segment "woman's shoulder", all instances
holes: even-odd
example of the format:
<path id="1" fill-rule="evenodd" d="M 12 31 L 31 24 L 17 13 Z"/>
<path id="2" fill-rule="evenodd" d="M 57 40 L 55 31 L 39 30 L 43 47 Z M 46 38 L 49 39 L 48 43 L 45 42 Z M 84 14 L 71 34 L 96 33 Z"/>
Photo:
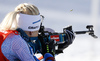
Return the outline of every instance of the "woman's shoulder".
<path id="1" fill-rule="evenodd" d="M 0 31 L 0 35 L 1 35 L 6 38 L 9 34 L 11 34 L 18 35 L 18 31 L 14 30 L 2 30 L 4 31 Z"/>

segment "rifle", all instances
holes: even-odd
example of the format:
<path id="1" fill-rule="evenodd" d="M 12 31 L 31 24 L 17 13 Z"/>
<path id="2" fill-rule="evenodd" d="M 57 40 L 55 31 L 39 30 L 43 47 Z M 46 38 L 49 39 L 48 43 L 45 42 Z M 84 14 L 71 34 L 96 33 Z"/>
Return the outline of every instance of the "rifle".
<path id="1" fill-rule="evenodd" d="M 61 42 L 64 41 L 64 38 L 63 37 L 66 36 L 65 34 L 67 33 L 65 33 L 66 32 L 66 28 L 63 28 L 63 33 L 57 33 L 56 31 L 55 33 L 51 33 L 52 32 L 44 31 L 44 28 L 46 27 L 42 26 L 40 27 L 39 34 L 41 34 L 44 38 L 46 37 L 50 39 L 54 39 L 57 42 L 57 44 L 59 44 L 59 42 Z M 87 31 L 76 31 L 74 32 L 77 36 L 78 34 L 85 34 L 88 33 L 90 36 L 92 36 L 93 38 L 99 38 L 94 34 L 93 25 L 88 25 L 86 27 L 88 29 Z M 60 40 L 57 40 L 57 39 L 60 39 Z M 72 28 L 72 26 L 70 26 Z M 61 37 L 62 37 L 62 38 Z M 63 40 L 62 40 L 63 39 Z"/>
<path id="2" fill-rule="evenodd" d="M 40 27 L 39 34 L 40 35 L 44 36 L 42 37 L 44 38 L 48 38 L 49 40 L 52 39 L 56 41 L 55 46 L 56 46 L 65 42 L 66 38 L 65 40 L 66 32 L 66 28 L 63 28 L 63 32 L 61 33 L 56 33 L 58 32 L 53 33 L 46 31 L 44 31 L 45 27 L 41 25 Z M 94 38 L 99 38 L 94 34 L 93 25 L 88 25 L 87 24 L 86 29 L 89 29 L 85 31 L 74 31 L 74 32 L 76 35 L 81 34 L 86 34 L 87 33 Z M 40 61 L 43 57 L 42 55 L 40 59 L 39 57 Z M 60 50 L 59 53 L 62 53 Z M 69 27 L 72 28 L 72 26 Z M 54 49 L 57 50 L 57 49 L 58 48 Z M 56 52 L 55 51 L 55 53 L 56 53 Z"/>
<path id="3" fill-rule="evenodd" d="M 44 38 L 51 40 L 55 40 L 56 41 L 55 46 L 59 46 L 57 45 L 64 43 L 66 39 L 65 40 L 66 32 L 66 28 L 68 27 L 64 28 L 63 27 L 63 32 L 61 33 L 56 33 L 58 32 L 53 33 L 48 31 L 43 30 L 46 28 L 42 25 L 42 22 L 40 26 L 39 35 L 40 35 Z M 89 29 L 86 31 L 74 31 L 75 36 L 76 35 L 81 34 L 86 34 L 87 33 L 94 38 L 99 38 L 94 34 L 93 25 L 88 25 L 87 24 L 86 29 Z M 41 19 L 43 23 L 44 17 L 42 14 L 41 17 L 43 19 Z M 62 51 L 58 51 L 57 54 L 62 53 L 64 53 Z M 42 56 L 38 58 L 39 60 L 43 59 L 43 56 Z M 72 29 L 72 26 L 69 27 Z M 59 48 L 54 49 L 57 50 Z M 49 42 L 49 41 L 48 40 L 48 42 Z M 56 53 L 56 52 L 55 51 L 55 53 Z"/>

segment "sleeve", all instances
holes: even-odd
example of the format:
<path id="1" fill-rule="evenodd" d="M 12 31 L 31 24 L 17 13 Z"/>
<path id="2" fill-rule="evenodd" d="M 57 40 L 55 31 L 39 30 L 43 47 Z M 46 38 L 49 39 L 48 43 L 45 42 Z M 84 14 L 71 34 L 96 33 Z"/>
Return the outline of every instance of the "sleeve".
<path id="1" fill-rule="evenodd" d="M 55 58 L 53 57 L 54 56 L 49 53 L 46 53 L 44 56 L 44 61 L 55 61 Z"/>
<path id="2" fill-rule="evenodd" d="M 15 35 L 14 37 L 15 39 L 12 44 L 12 48 L 13 52 L 15 52 L 17 56 L 18 56 L 21 61 L 35 61 L 34 57 L 32 56 L 29 49 L 27 43 L 23 40 L 25 39 L 22 39 L 19 35 Z"/>

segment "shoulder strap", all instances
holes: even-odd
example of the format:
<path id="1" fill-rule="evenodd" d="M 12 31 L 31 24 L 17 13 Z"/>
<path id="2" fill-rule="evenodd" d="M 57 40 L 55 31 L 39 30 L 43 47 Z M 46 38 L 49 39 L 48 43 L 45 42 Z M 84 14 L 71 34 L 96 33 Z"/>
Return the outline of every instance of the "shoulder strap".
<path id="1" fill-rule="evenodd" d="M 19 28 L 17 29 L 16 29 L 19 33 L 22 38 L 27 42 L 29 41 L 29 38 L 27 34 L 20 28 Z"/>

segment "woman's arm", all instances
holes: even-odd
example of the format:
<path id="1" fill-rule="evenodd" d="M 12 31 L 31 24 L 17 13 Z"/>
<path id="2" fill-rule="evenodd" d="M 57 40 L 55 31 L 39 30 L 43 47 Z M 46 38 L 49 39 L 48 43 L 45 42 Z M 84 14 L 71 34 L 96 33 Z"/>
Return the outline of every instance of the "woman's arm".
<path id="1" fill-rule="evenodd" d="M 22 39 L 19 35 L 15 35 L 14 37 L 15 39 L 12 44 L 12 48 L 13 52 L 15 52 L 21 61 L 35 61 L 34 57 L 32 56 L 34 55 L 31 55 L 30 51 L 27 44 L 24 40 L 25 39 Z"/>

